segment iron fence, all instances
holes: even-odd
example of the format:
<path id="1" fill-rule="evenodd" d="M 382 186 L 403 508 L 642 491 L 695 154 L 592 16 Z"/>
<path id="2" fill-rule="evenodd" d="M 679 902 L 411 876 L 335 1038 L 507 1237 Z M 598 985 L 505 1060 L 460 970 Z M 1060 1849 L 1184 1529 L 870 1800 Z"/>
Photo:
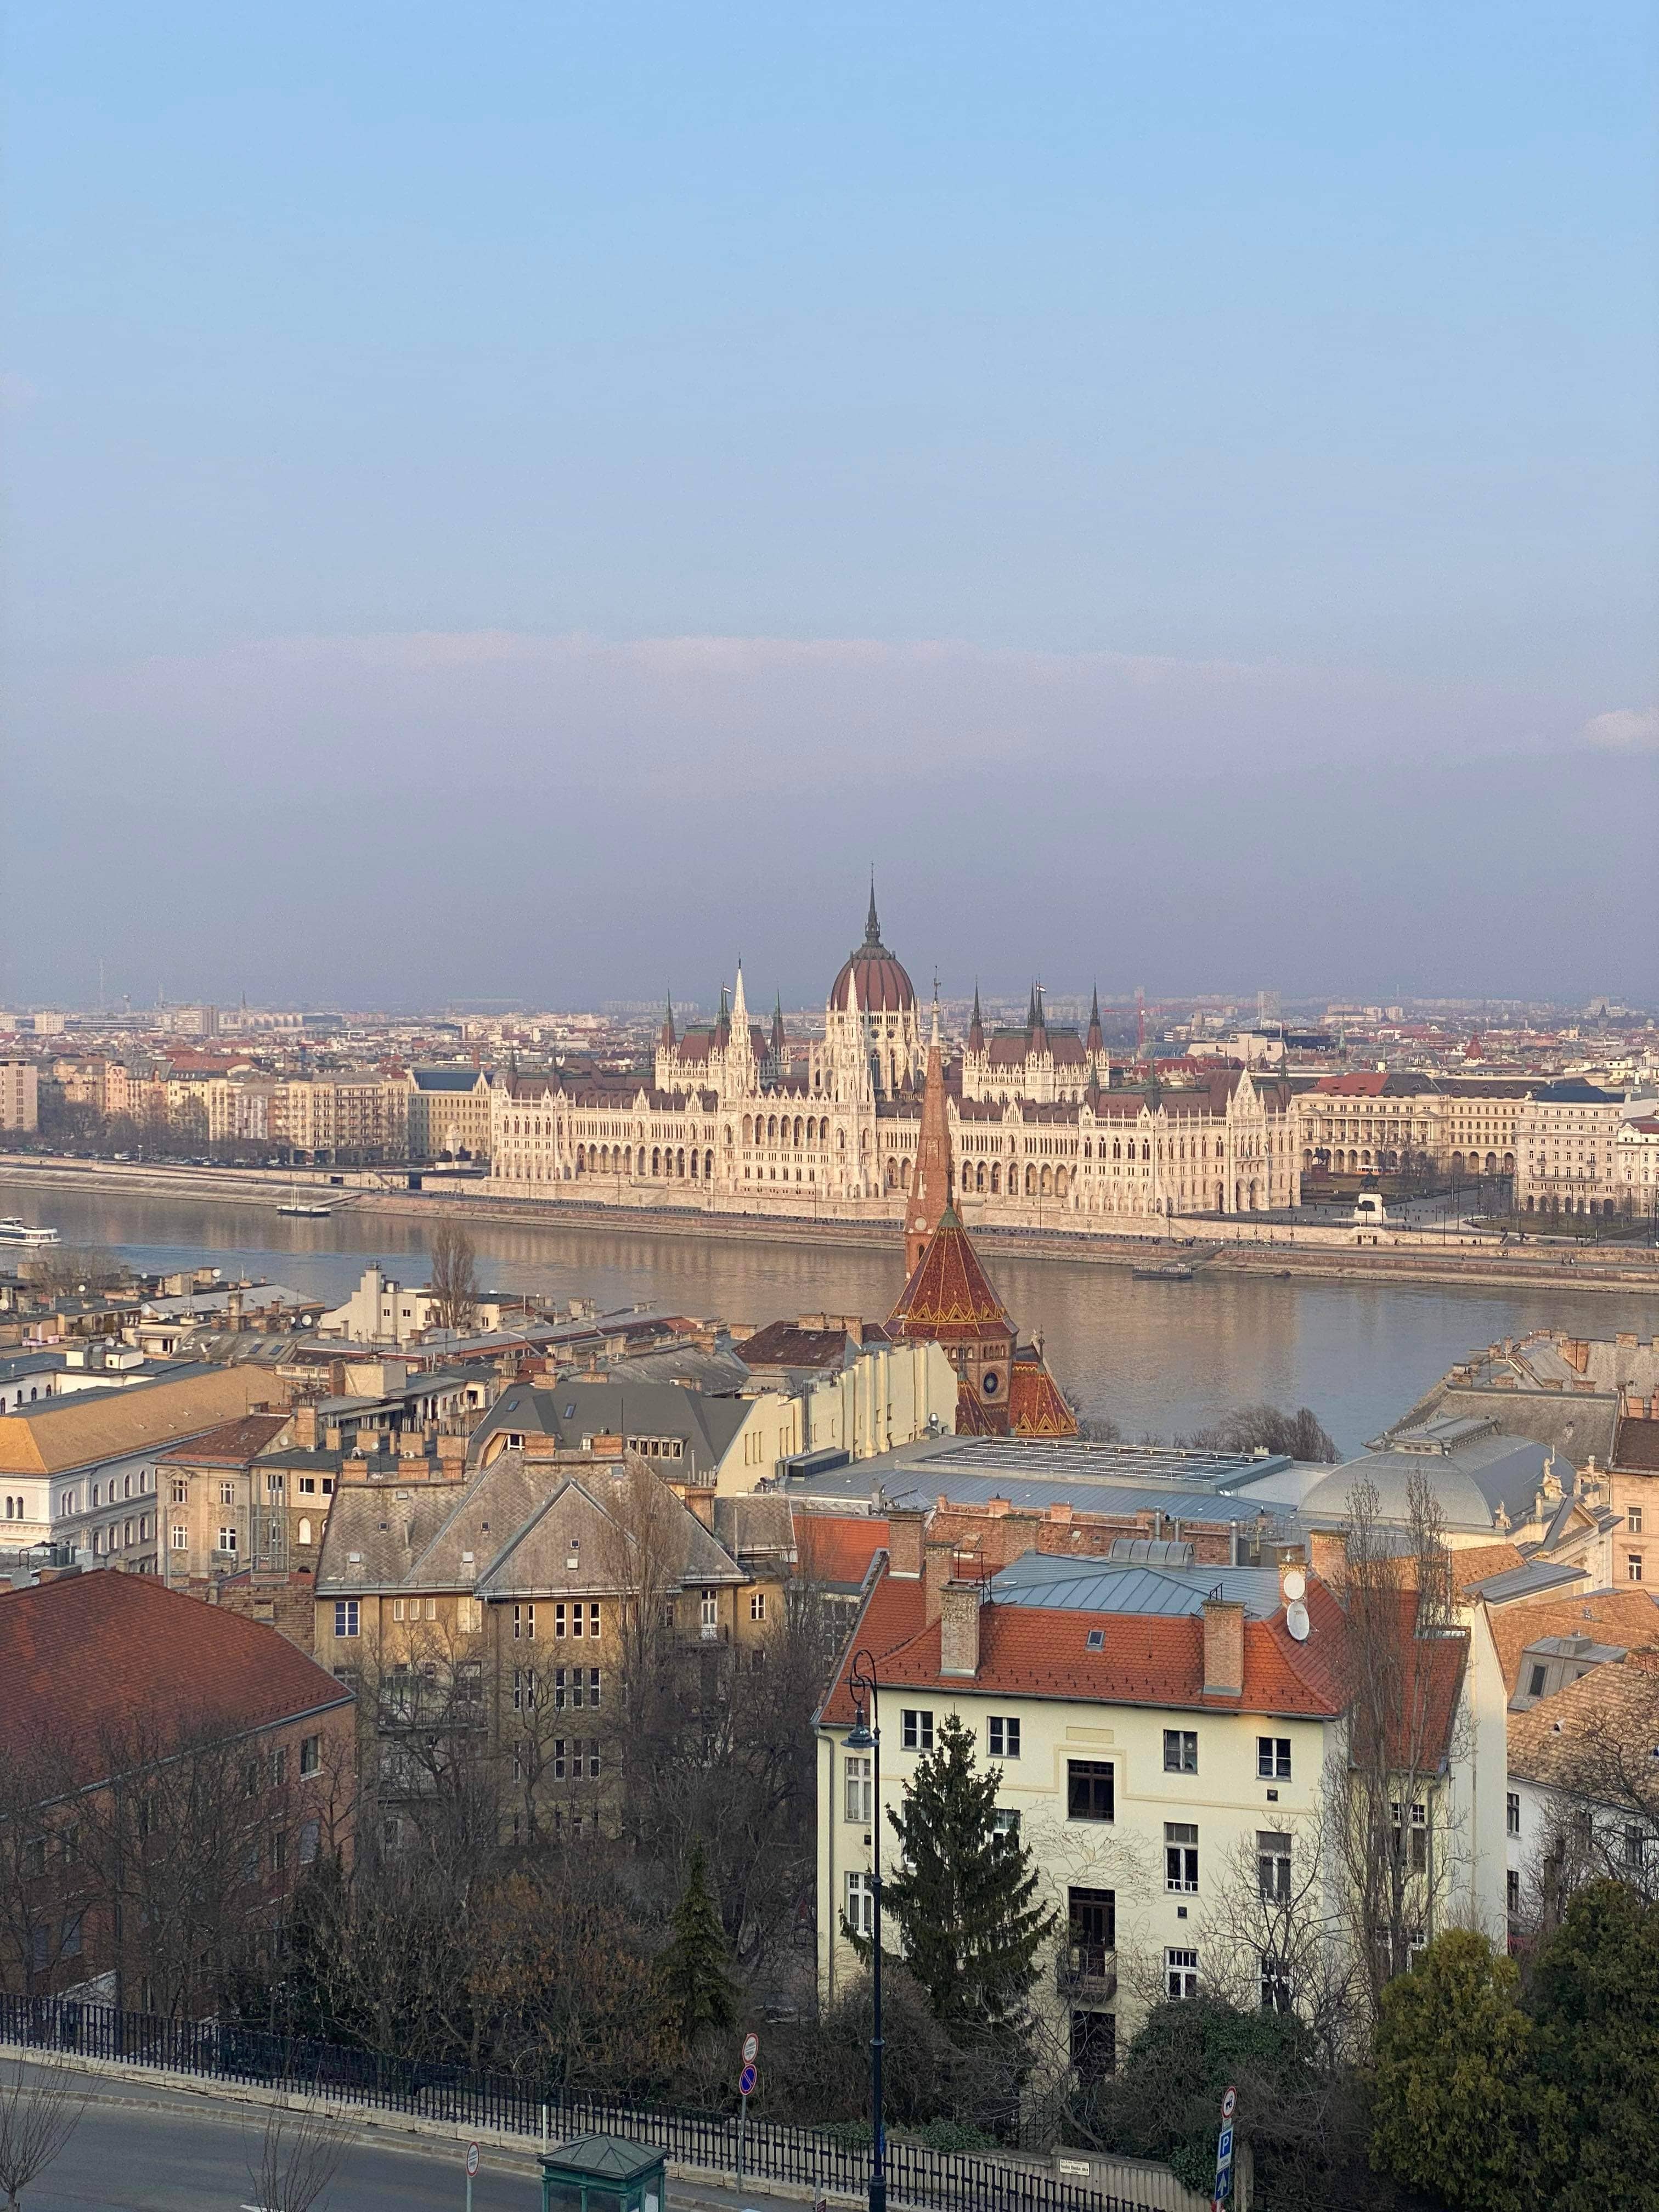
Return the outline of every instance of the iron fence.
<path id="1" fill-rule="evenodd" d="M 577 2093 L 510 2075 L 472 2072 L 456 2065 L 400 2059 L 338 2045 L 217 2021 L 191 2022 L 69 2000 L 0 1995 L 0 2041 L 193 2076 L 284 2089 L 342 2104 L 398 2112 L 467 2130 L 487 2130 L 552 2143 L 586 2132 L 613 2133 L 650 2143 L 680 2165 L 726 2174 L 735 2171 L 739 2149 L 738 2115 L 660 2107 Z M 891 2200 L 929 2212 L 1152 2212 L 1133 2201 L 1063 2182 L 1036 2166 L 969 2153 L 950 2153 L 889 2137 L 886 2160 Z M 869 2146 L 807 2127 L 759 2120 L 750 2115 L 741 2145 L 744 2176 L 857 2197 L 868 2191 Z"/>

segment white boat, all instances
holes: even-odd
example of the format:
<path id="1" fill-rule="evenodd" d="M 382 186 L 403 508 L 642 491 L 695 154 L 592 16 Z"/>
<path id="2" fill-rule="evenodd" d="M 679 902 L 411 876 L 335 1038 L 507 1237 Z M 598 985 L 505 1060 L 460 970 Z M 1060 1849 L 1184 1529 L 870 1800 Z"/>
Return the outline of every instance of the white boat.
<path id="1" fill-rule="evenodd" d="M 61 1243 L 60 1234 L 55 1228 L 33 1226 L 25 1223 L 20 1217 L 0 1218 L 0 1243 L 9 1243 L 30 1248 L 56 1246 Z"/>
<path id="2" fill-rule="evenodd" d="M 307 1218 L 331 1218 L 333 1208 L 326 1204 L 295 1200 L 280 1204 L 276 1210 L 279 1215 Z"/>

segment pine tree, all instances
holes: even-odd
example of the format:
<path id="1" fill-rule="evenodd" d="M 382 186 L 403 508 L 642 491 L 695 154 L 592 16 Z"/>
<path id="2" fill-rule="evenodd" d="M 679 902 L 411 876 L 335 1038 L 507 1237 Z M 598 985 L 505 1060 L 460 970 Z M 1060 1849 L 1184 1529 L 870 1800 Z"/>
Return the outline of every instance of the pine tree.
<path id="1" fill-rule="evenodd" d="M 730 2028 L 737 2017 L 737 1991 L 726 1970 L 728 1954 L 724 1929 L 708 1886 L 707 1855 L 700 1842 L 693 1848 L 686 1886 L 672 1917 L 673 1935 L 660 1962 L 661 1987 L 667 2009 L 688 2042 L 702 2027 Z"/>
<path id="2" fill-rule="evenodd" d="M 995 1819 L 1000 1771 L 977 1771 L 972 1730 L 953 1714 L 939 1729 L 935 1750 L 920 1759 L 900 1810 L 887 1814 L 900 1848 L 898 1870 L 884 1881 L 883 1911 L 902 1941 L 904 1966 L 925 1990 L 936 2018 L 956 2037 L 1018 2024 L 1036 1973 L 1036 1953 L 1055 1928 L 1054 1914 L 1032 1902 L 1039 1883 L 1030 1853 L 1015 1832 L 1000 1829 Z"/>

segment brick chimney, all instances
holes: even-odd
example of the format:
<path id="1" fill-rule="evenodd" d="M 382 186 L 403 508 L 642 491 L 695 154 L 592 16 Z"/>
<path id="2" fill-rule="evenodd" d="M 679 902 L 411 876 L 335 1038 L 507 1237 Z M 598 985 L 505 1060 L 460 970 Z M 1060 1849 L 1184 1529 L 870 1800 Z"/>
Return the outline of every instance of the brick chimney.
<path id="1" fill-rule="evenodd" d="M 1308 1565 L 1312 1574 L 1330 1589 L 1340 1590 L 1345 1583 L 1347 1564 L 1346 1539 L 1340 1530 L 1314 1528 L 1310 1531 L 1308 1540 Z"/>
<path id="2" fill-rule="evenodd" d="M 890 1528 L 889 1547 L 890 1572 L 897 1578 L 920 1579 L 923 1570 L 924 1542 L 927 1516 L 921 1509 L 890 1510 L 887 1516 Z"/>
<path id="3" fill-rule="evenodd" d="M 318 1407 L 313 1402 L 295 1406 L 293 1413 L 293 1442 L 296 1448 L 310 1450 L 319 1449 L 319 1441 Z"/>
<path id="4" fill-rule="evenodd" d="M 978 1582 L 953 1580 L 945 1583 L 941 1595 L 941 1674 L 972 1680 L 977 1675 L 980 1659 L 980 1617 L 984 1585 Z"/>
<path id="5" fill-rule="evenodd" d="M 1206 1601 L 1203 1608 L 1204 1690 L 1206 1696 L 1241 1698 L 1243 1687 L 1244 1610 L 1241 1601 L 1212 1598 Z"/>

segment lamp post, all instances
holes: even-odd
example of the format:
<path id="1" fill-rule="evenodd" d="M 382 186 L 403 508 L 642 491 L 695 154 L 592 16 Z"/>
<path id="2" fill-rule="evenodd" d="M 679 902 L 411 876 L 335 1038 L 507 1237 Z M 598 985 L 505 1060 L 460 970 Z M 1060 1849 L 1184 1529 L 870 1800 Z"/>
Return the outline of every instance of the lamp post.
<path id="1" fill-rule="evenodd" d="M 881 1801 L 880 1797 L 878 1699 L 873 1658 L 866 1648 L 854 1653 L 848 1680 L 856 1703 L 856 1721 L 844 1741 L 848 1749 L 872 1753 L 871 1887 L 872 1903 L 872 2035 L 871 2044 L 872 2147 L 868 2190 L 868 2212 L 887 2212 L 883 2100 L 882 1937 L 882 1882 L 879 1870 Z M 866 1698 L 872 1723 L 866 1722 Z"/>

